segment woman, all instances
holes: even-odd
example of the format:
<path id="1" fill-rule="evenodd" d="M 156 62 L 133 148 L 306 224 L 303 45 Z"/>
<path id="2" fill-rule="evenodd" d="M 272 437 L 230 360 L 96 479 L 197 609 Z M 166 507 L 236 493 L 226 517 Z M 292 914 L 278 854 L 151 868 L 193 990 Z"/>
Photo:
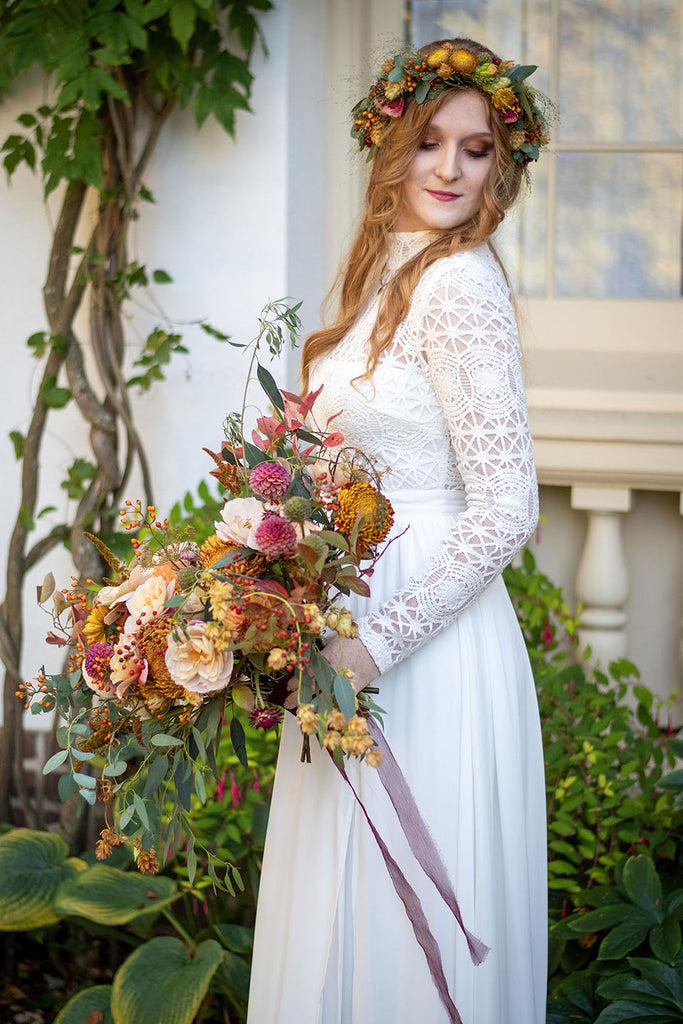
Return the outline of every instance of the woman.
<path id="1" fill-rule="evenodd" d="M 354 134 L 374 158 L 364 218 L 343 272 L 337 322 L 308 339 L 303 354 L 303 384 L 324 387 L 315 409 L 321 422 L 342 409 L 334 427 L 388 469 L 382 485 L 395 510 L 394 536 L 402 535 L 381 558 L 371 581 L 372 596 L 355 604 L 360 637 L 328 644 L 324 653 L 333 664 L 353 668 L 355 689 L 377 684 L 387 739 L 448 868 L 466 925 L 491 948 L 484 963 L 475 967 L 462 931 L 412 856 L 376 771 L 360 763 L 347 770 L 376 828 L 422 902 L 457 1012 L 439 990 L 358 803 L 326 753 L 315 750 L 312 766 L 299 762 L 300 735 L 294 719 L 283 730 L 259 898 L 248 1024 L 470 1024 L 542 1024 L 545 1018 L 546 950 L 545 813 L 541 740 L 533 680 L 520 631 L 500 574 L 536 527 L 537 492 L 520 370 L 517 329 L 506 281 L 489 239 L 518 194 L 525 166 L 547 141 L 539 96 L 525 82 L 533 68 L 502 64 L 490 51 L 469 39 L 455 39 L 386 61 L 366 100 L 354 108 Z"/>

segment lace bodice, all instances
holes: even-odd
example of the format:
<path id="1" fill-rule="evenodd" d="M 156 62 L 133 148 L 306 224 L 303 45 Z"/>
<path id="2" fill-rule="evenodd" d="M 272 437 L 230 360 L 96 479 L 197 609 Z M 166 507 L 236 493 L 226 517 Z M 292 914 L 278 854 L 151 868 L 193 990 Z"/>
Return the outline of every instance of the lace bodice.
<path id="1" fill-rule="evenodd" d="M 404 489 L 452 489 L 464 491 L 467 506 L 425 570 L 358 623 L 361 638 L 381 673 L 408 656 L 455 618 L 501 572 L 532 533 L 538 517 L 537 490 L 521 371 L 517 329 L 506 281 L 490 249 L 485 245 L 438 260 L 428 267 L 415 288 L 408 313 L 380 359 L 371 380 L 353 380 L 365 372 L 367 344 L 382 294 L 377 292 L 344 340 L 312 366 L 311 389 L 325 385 L 315 405 L 318 422 L 342 410 L 334 424 L 348 443 L 376 457 L 379 467 L 389 467 L 382 484 L 387 494 Z M 432 238 L 427 232 L 394 234 L 385 280 Z"/>

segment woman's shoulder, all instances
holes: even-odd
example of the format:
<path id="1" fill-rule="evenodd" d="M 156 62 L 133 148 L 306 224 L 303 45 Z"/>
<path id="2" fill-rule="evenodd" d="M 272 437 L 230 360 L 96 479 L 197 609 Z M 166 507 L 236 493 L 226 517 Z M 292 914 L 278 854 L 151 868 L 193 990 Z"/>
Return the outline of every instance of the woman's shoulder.
<path id="1" fill-rule="evenodd" d="M 477 293 L 484 288 L 487 292 L 500 290 L 501 298 L 509 299 L 509 288 L 501 266 L 490 246 L 484 243 L 471 249 L 463 250 L 438 259 L 426 269 L 418 284 L 421 291 L 443 290 L 445 285 L 449 291 L 453 288 L 465 294 L 471 291 Z"/>

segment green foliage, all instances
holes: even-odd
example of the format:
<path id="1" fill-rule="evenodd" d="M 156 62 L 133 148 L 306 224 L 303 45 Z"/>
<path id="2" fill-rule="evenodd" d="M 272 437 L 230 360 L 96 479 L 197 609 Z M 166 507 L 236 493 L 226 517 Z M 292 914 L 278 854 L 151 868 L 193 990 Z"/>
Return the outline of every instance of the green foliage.
<path id="1" fill-rule="evenodd" d="M 75 459 L 67 472 L 67 478 L 59 484 L 67 493 L 69 499 L 79 500 L 84 494 L 86 489 L 84 485 L 95 477 L 97 470 L 95 465 L 88 460 L 79 457 Z"/>
<path id="2" fill-rule="evenodd" d="M 182 335 L 175 333 L 169 332 L 160 327 L 156 327 L 148 337 L 142 352 L 133 365 L 144 369 L 144 373 L 133 376 L 127 382 L 128 386 L 137 385 L 142 392 L 149 391 L 154 381 L 164 380 L 162 367 L 169 364 L 174 354 L 188 354 L 189 350 L 182 343 Z"/>
<path id="3" fill-rule="evenodd" d="M 34 170 L 39 152 L 46 196 L 63 180 L 84 182 L 101 189 L 104 177 L 101 137 L 107 130 L 105 114 L 112 101 L 130 106 L 133 83 L 144 82 L 151 103 L 158 108 L 170 99 L 184 107 L 192 105 L 199 126 L 211 113 L 229 134 L 234 134 L 236 110 L 248 110 L 252 77 L 248 63 L 257 38 L 263 41 L 255 13 L 271 10 L 271 0 L 73 0 L 50 3 L 39 0 L 19 0 L 3 6 L 0 16 L 0 90 L 37 64 L 53 79 L 55 103 L 42 105 L 37 111 L 24 113 L 17 119 L 22 132 L 14 132 L 3 142 L 4 166 L 10 177 L 22 162 Z M 236 32 L 246 56 L 226 49 L 223 25 L 226 17 L 229 29 Z"/>
<path id="4" fill-rule="evenodd" d="M 662 791 L 661 779 L 666 762 L 672 764 L 653 714 L 653 695 L 639 683 L 636 667 L 625 661 L 611 663 L 608 672 L 588 672 L 574 657 L 577 619 L 571 616 L 559 591 L 536 567 L 530 551 L 525 551 L 523 565 L 506 570 L 505 576 L 527 643 L 538 692 L 545 750 L 549 840 L 549 881 L 552 919 L 588 886 L 611 884 L 618 866 L 630 855 L 640 851 L 672 862 L 683 817 L 670 794 Z M 637 704 L 636 716 L 624 701 L 630 687 Z"/>
<path id="5" fill-rule="evenodd" d="M 61 886 L 86 869 L 85 863 L 79 859 L 69 857 L 66 843 L 57 835 L 35 832 L 28 829 L 17 829 L 0 837 L 0 876 L 3 880 L 0 896 L 0 931 L 29 930 L 53 924 L 58 920 L 58 914 L 54 907 L 55 898 Z"/>

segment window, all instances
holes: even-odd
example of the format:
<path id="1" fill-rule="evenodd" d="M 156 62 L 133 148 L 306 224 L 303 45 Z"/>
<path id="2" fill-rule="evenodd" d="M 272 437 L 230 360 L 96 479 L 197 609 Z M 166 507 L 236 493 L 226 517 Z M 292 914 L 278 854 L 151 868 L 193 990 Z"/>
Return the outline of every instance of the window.
<path id="1" fill-rule="evenodd" d="M 532 191 L 501 232 L 500 247 L 516 287 L 529 296 L 584 298 L 676 298 L 683 294 L 682 241 L 683 211 L 682 53 L 683 7 L 679 0 L 403 0 L 408 46 L 457 35 L 480 39 L 506 59 L 540 65 L 531 82 L 549 95 L 560 114 L 553 133 L 552 151 L 531 168 Z"/>

